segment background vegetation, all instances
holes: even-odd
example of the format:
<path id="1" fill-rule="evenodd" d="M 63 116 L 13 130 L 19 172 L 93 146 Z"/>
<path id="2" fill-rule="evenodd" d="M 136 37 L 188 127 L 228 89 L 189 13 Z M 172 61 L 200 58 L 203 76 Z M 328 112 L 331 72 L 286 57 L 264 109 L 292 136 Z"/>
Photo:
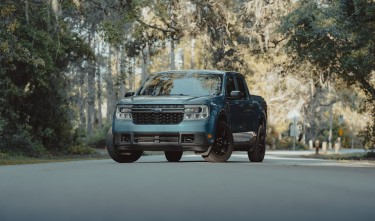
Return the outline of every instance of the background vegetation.
<path id="1" fill-rule="evenodd" d="M 105 132 L 111 124 L 111 117 L 117 100 L 122 98 L 126 91 L 134 91 L 142 80 L 151 72 L 169 69 L 222 69 L 239 71 L 246 76 L 251 92 L 265 97 L 269 106 L 270 144 L 277 142 L 277 147 L 287 148 L 290 144 L 288 133 L 290 122 L 286 116 L 289 111 L 296 110 L 301 113 L 300 123 L 304 135 L 300 141 L 320 139 L 335 142 L 340 127 L 344 131 L 343 144 L 347 147 L 374 147 L 375 135 L 375 74 L 375 2 L 371 0 L 233 0 L 152 0 L 2 0 L 0 4 L 0 153 L 14 152 L 34 156 L 46 154 L 86 153 L 85 146 L 99 147 L 104 145 L 103 140 Z M 337 118 L 344 115 L 345 123 L 340 125 Z M 300 143 L 301 148 L 307 147 Z"/>

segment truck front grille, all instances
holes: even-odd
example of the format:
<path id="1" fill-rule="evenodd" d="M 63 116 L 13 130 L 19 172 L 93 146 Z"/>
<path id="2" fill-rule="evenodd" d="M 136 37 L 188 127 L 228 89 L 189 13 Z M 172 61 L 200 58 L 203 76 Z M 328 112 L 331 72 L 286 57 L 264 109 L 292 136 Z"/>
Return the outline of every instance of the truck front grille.
<path id="1" fill-rule="evenodd" d="M 184 105 L 134 105 L 132 109 L 132 116 L 134 124 L 147 125 L 153 125 L 157 124 L 162 125 L 168 125 L 179 124 L 183 121 L 184 113 Z"/>
<path id="2" fill-rule="evenodd" d="M 132 115 L 134 124 L 178 124 L 182 122 L 184 113 L 133 113 Z"/>

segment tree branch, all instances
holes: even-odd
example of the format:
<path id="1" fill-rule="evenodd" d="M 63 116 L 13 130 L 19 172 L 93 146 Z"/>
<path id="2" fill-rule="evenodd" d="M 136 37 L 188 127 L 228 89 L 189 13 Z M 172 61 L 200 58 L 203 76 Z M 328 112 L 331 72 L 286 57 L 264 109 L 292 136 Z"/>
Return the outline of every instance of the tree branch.
<path id="1" fill-rule="evenodd" d="M 175 33 L 175 30 L 172 30 L 164 29 L 155 25 L 148 24 L 141 20 L 142 19 L 137 18 L 136 21 L 138 21 L 140 24 L 150 28 L 158 30 L 164 33 Z"/>

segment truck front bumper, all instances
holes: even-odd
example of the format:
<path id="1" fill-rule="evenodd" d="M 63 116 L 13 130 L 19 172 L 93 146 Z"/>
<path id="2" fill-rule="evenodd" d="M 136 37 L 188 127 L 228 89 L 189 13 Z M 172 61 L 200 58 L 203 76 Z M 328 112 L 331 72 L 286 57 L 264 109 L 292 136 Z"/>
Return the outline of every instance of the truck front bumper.
<path id="1" fill-rule="evenodd" d="M 206 152 L 213 143 L 212 132 L 208 121 L 184 121 L 177 125 L 137 125 L 130 121 L 116 120 L 113 126 L 113 142 L 117 149 L 124 150 L 163 151 L 185 151 Z"/>

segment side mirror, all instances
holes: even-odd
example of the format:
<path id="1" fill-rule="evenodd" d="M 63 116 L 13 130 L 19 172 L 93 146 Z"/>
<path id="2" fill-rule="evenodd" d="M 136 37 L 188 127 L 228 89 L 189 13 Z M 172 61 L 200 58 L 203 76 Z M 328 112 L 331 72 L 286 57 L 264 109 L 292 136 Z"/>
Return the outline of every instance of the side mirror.
<path id="1" fill-rule="evenodd" d="M 230 96 L 230 98 L 239 99 L 242 97 L 242 92 L 238 91 L 231 91 Z"/>
<path id="2" fill-rule="evenodd" d="M 134 92 L 126 92 L 124 97 L 130 97 L 134 95 L 136 93 Z"/>

